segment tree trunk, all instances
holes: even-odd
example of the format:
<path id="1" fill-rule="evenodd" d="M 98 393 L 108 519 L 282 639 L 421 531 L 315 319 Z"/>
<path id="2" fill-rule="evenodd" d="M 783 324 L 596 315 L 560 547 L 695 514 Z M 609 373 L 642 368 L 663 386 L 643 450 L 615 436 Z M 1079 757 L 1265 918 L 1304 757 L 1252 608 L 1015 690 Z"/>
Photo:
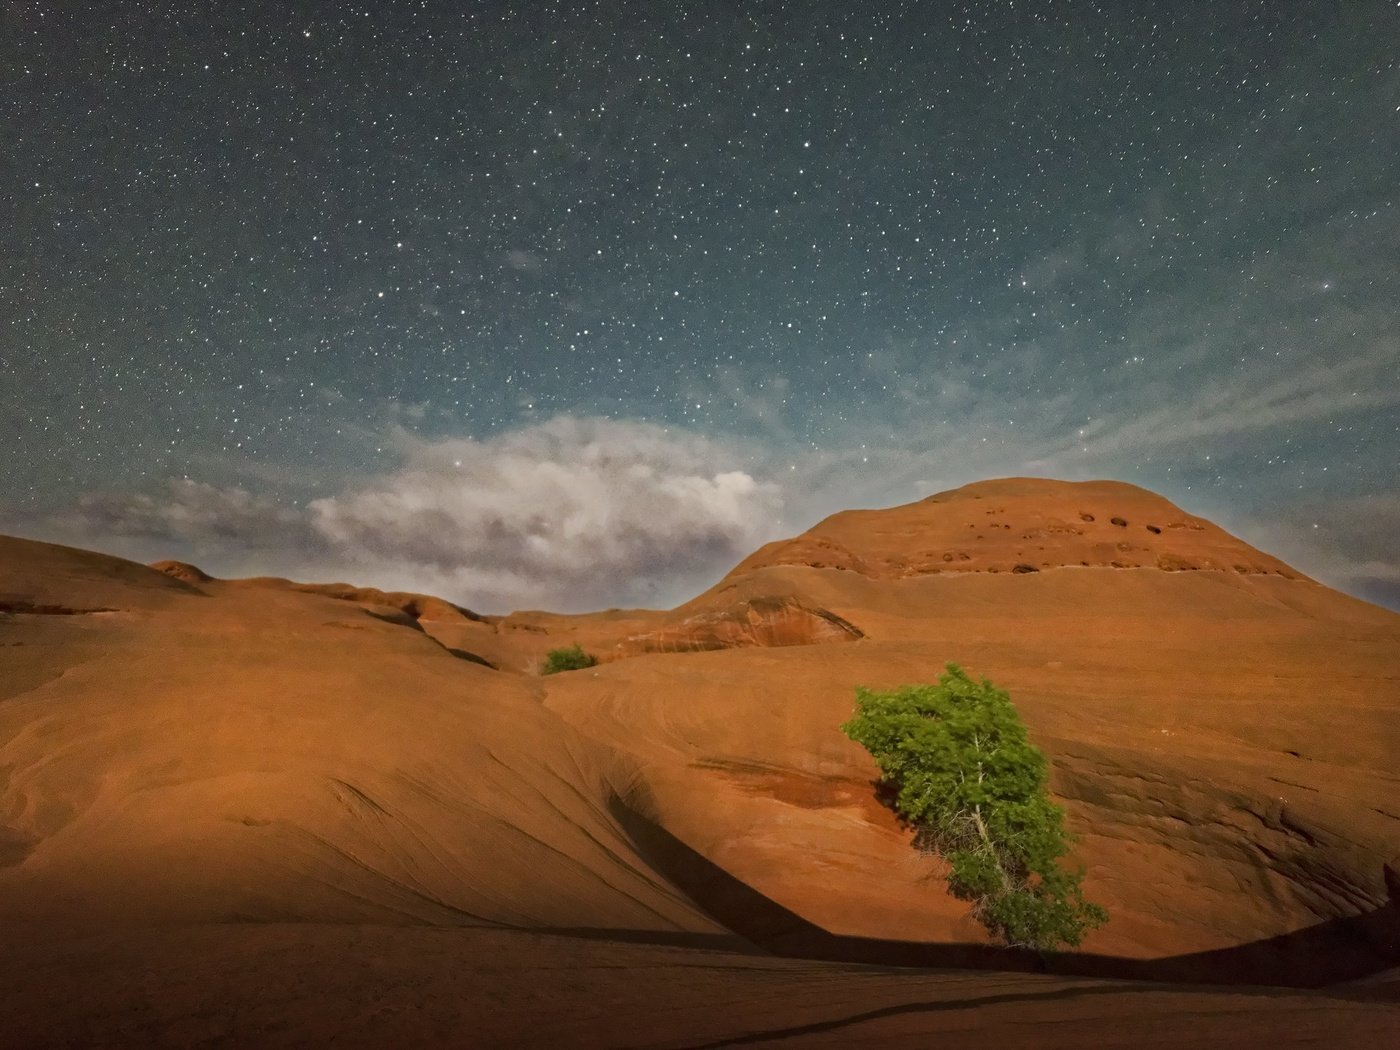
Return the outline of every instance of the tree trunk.
<path id="1" fill-rule="evenodd" d="M 1010 893 L 1014 888 L 1011 880 L 1001 863 L 997 850 L 992 842 L 980 812 L 980 804 L 973 804 L 972 815 L 976 828 L 981 839 L 996 863 L 997 869 L 1005 892 Z M 982 783 L 984 779 L 984 773 L 982 764 L 979 760 L 977 771 L 978 783 Z M 974 744 L 980 752 L 980 738 L 974 735 Z"/>

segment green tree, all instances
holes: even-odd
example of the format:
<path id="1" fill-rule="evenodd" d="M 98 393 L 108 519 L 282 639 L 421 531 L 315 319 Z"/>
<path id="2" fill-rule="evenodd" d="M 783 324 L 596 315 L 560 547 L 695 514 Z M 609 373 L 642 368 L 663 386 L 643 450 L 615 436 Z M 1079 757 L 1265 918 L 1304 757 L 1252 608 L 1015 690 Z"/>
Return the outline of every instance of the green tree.
<path id="1" fill-rule="evenodd" d="M 579 644 L 575 642 L 572 646 L 550 650 L 547 654 L 541 669 L 541 674 L 546 675 L 591 667 L 597 664 L 596 657 L 584 651 Z"/>
<path id="2" fill-rule="evenodd" d="M 885 692 L 857 689 L 856 714 L 841 730 L 868 749 L 895 796 L 895 809 L 918 829 L 919 843 L 936 849 L 950 864 L 949 887 L 956 897 L 971 902 L 979 921 L 1009 944 L 1044 950 L 1080 944 L 1086 932 L 1107 922 L 1107 912 L 1082 897 L 1082 871 L 1068 872 L 1058 865 L 1072 842 L 1063 825 L 1063 810 L 1047 796 L 1047 760 L 1033 744 L 1008 695 L 985 680 L 977 683 L 952 662 L 935 685 L 912 685 Z"/>

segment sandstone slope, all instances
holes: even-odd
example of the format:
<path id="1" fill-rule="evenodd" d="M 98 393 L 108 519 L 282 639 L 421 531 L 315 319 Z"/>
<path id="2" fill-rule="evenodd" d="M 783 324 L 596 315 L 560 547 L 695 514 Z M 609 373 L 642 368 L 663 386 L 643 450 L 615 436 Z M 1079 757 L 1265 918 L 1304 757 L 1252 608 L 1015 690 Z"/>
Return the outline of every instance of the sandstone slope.
<path id="1" fill-rule="evenodd" d="M 538 680 L 502 675 L 454 655 L 409 621 L 352 602 L 288 588 L 195 583 L 87 552 L 7 538 L 0 550 L 12 612 L 0 624 L 0 913 L 9 921 L 87 925 L 100 922 L 243 921 L 470 923 L 560 927 L 600 925 L 663 931 L 718 929 L 649 871 L 607 810 L 617 782 L 626 788 L 629 770 L 574 733 L 540 703 Z M 62 615 L 25 609 L 105 610 Z"/>
<path id="2" fill-rule="evenodd" d="M 70 548 L 0 537 L 0 917 L 15 934 L 0 968 L 42 1025 L 40 986 L 62 987 L 63 959 L 78 958 L 113 985 L 94 997 L 92 1024 L 116 1024 L 130 953 L 151 958 L 149 981 L 172 990 L 167 1019 L 208 1012 L 198 988 L 176 991 L 188 952 L 229 953 L 228 1002 L 249 1002 L 268 975 L 257 959 L 274 945 L 292 971 L 341 950 L 331 927 L 353 928 L 363 953 L 345 981 L 408 980 L 419 955 L 485 967 L 470 986 L 498 1003 L 502 1025 L 535 1009 L 503 973 L 542 984 L 559 1017 L 579 1018 L 602 1002 L 642 1011 L 642 1001 L 606 976 L 640 966 L 684 984 L 688 967 L 711 968 L 715 1001 L 746 1001 L 713 1036 L 762 1030 L 762 1016 L 818 1044 L 861 1010 L 824 1010 L 818 988 L 864 978 L 856 963 L 1035 968 L 1113 977 L 1313 985 L 1393 971 L 1400 959 L 1400 616 L 1335 593 L 1151 493 L 1122 484 L 1011 480 L 971 486 L 900 508 L 837 514 L 801 537 L 763 548 L 708 591 L 675 610 L 485 617 L 431 596 L 269 579 L 223 582 L 180 562 L 150 568 Z M 997 950 L 942 885 L 941 868 L 877 800 L 869 757 L 839 733 L 856 687 L 932 680 L 949 659 L 1008 688 L 1051 765 L 1093 897 L 1113 915 L 1079 955 L 1033 959 Z M 1134 1008 L 1108 984 L 1047 985 L 1037 1018 L 1088 1017 L 1062 1045 L 1107 1045 Z M 875 1035 L 946 1034 L 900 985 L 866 984 Z M 651 943 L 625 951 L 562 940 L 548 950 L 599 972 L 561 985 L 523 928 Z M 705 951 L 723 946 L 833 962 L 803 973 L 712 959 Z M 600 667 L 541 679 L 535 672 L 546 650 L 576 642 L 601 657 Z M 1175 998 L 1172 1008 L 1201 1020 L 1224 1009 L 1264 1032 L 1257 1002 Z M 1352 1017 L 1358 1039 L 1395 1015 L 1329 997 L 1317 1017 Z M 988 982 L 946 994 L 950 1000 L 1021 996 Z M 1375 976 L 1357 1000 L 1389 1002 L 1395 981 Z M 307 984 L 303 1033 L 328 1011 Z M 416 1041 L 451 1042 L 445 1030 L 408 1026 Z M 417 928 L 455 937 L 430 947 L 405 931 Z M 1085 996 L 1100 1006 L 1086 1016 L 1067 1006 Z"/>
<path id="3" fill-rule="evenodd" d="M 1362 969 L 1397 950 L 1396 902 L 1400 848 L 1400 617 L 1329 590 L 1155 495 L 1123 484 L 1012 480 L 975 485 L 892 510 L 838 514 L 796 540 L 771 544 L 676 614 L 691 617 L 741 601 L 791 601 L 828 612 L 862 634 L 851 644 L 721 651 L 612 662 L 593 675 L 550 682 L 547 702 L 580 729 L 642 762 L 648 815 L 728 873 L 825 931 L 856 937 L 977 943 L 982 931 L 939 888 L 940 862 L 910 850 L 907 833 L 874 801 L 870 760 L 836 729 L 851 711 L 855 684 L 879 687 L 933 679 L 949 659 L 1008 688 L 1054 768 L 1053 786 L 1067 806 L 1091 892 L 1115 917 L 1085 945 L 1093 953 L 1149 960 L 1220 951 L 1261 942 L 1274 975 Z M 1242 958 L 1224 955 L 1212 965 L 1226 975 Z M 1199 958 L 1180 969 L 1204 973 Z"/>

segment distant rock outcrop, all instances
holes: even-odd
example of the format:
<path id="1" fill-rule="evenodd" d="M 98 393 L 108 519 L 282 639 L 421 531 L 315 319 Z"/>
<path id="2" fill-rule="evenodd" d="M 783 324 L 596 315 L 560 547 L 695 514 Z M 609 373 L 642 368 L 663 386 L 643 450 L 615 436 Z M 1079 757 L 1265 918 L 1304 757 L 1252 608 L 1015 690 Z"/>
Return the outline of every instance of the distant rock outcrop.
<path id="1" fill-rule="evenodd" d="M 1202 519 L 1189 514 L 1156 494 L 1129 484 L 1105 481 L 1073 483 L 1031 478 L 1014 478 L 973 484 L 890 509 L 842 512 L 829 517 L 798 537 L 766 545 L 734 568 L 731 577 L 772 565 L 799 565 L 848 571 L 876 579 L 895 579 L 947 573 L 1020 573 L 1059 568 L 1153 568 L 1165 571 L 1207 570 L 1298 579 L 1302 574 Z"/>
<path id="2" fill-rule="evenodd" d="M 778 647 L 856 641 L 864 634 L 851 623 L 827 610 L 809 606 L 793 597 L 758 597 L 716 609 L 703 611 L 657 629 L 628 637 L 618 647 L 623 654 L 636 654 L 654 652 L 692 652 L 751 647 Z"/>
<path id="3" fill-rule="evenodd" d="M 153 562 L 150 567 L 171 577 L 192 584 L 219 582 L 238 587 L 259 587 L 313 594 L 382 609 L 393 609 L 411 621 L 485 622 L 485 618 L 468 609 L 438 597 L 411 592 L 388 592 L 372 587 L 358 587 L 343 583 L 300 583 L 279 577 L 256 577 L 226 580 L 218 580 L 192 564 L 173 560 Z"/>
<path id="4" fill-rule="evenodd" d="M 209 582 L 214 578 L 197 567 L 189 563 L 175 560 L 162 560 L 151 563 L 149 567 L 176 579 L 195 584 Z"/>

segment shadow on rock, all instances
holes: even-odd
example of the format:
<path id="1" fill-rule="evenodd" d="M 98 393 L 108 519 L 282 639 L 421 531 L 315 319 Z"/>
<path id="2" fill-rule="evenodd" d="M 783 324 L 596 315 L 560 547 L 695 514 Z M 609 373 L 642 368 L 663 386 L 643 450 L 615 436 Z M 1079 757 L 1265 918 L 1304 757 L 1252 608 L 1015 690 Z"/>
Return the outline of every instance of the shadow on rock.
<path id="1" fill-rule="evenodd" d="M 721 868 L 623 800 L 615 797 L 609 809 L 643 857 L 712 918 L 755 947 L 785 957 L 870 965 L 938 969 L 988 969 L 1161 982 L 1314 988 L 1365 977 L 1400 965 L 1400 895 L 1373 912 L 1332 920 L 1275 937 L 1230 948 L 1149 960 L 1085 953 L 1048 953 L 979 944 L 894 941 L 833 934 L 798 915 Z"/>

